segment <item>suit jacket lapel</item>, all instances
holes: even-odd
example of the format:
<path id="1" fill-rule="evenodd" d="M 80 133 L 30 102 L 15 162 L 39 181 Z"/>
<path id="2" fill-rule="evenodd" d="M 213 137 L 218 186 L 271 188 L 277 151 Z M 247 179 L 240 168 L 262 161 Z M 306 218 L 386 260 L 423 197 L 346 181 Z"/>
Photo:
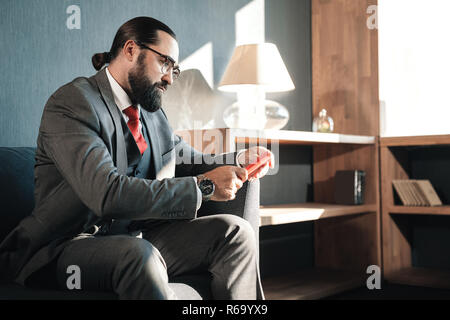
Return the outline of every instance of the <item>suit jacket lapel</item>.
<path id="1" fill-rule="evenodd" d="M 148 129 L 149 138 L 151 146 L 151 150 L 153 159 L 152 164 L 153 162 L 156 176 L 162 167 L 162 158 L 161 151 L 159 143 L 159 138 L 153 118 L 151 114 L 141 108 L 142 119 L 145 123 Z"/>
<path id="2" fill-rule="evenodd" d="M 94 77 L 97 82 L 100 92 L 103 98 L 112 117 L 114 124 L 116 132 L 116 146 L 117 150 L 115 156 L 113 153 L 113 160 L 118 170 L 118 174 L 126 174 L 128 165 L 127 160 L 126 146 L 121 123 L 121 115 L 114 101 L 112 90 L 107 77 L 105 69 L 101 69 Z"/>

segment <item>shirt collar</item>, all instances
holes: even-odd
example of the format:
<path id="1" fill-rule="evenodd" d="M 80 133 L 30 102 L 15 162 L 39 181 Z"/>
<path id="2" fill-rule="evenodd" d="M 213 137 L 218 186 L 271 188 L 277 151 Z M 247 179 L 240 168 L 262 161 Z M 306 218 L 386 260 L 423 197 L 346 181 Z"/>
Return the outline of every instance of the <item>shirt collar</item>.
<path id="1" fill-rule="evenodd" d="M 132 103 L 128 95 L 125 91 L 118 83 L 110 73 L 108 69 L 109 68 L 106 68 L 106 72 L 113 94 L 114 100 L 119 110 L 123 112 L 123 110 L 132 105 Z M 138 108 L 139 110 L 139 105 Z"/>

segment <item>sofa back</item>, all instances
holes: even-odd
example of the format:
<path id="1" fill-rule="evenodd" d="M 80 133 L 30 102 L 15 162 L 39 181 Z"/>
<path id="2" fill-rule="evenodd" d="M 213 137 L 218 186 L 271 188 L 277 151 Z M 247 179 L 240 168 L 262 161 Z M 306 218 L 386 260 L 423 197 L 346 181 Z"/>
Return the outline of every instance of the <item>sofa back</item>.
<path id="1" fill-rule="evenodd" d="M 35 153 L 35 148 L 27 147 L 0 147 L 0 243 L 9 233 L 22 219 L 30 214 L 34 207 L 34 175 Z"/>

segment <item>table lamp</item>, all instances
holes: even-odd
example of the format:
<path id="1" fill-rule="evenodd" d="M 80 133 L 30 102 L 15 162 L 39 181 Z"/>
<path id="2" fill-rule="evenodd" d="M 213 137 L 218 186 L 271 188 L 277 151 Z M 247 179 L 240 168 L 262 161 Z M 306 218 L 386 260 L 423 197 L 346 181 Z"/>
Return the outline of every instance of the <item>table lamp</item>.
<path id="1" fill-rule="evenodd" d="M 220 83 L 218 89 L 222 91 L 237 93 L 237 101 L 225 109 L 223 117 L 227 126 L 231 128 L 258 129 L 280 129 L 286 125 L 289 119 L 289 113 L 287 109 L 279 103 L 265 99 L 266 92 L 283 92 L 296 89 L 284 63 L 276 46 L 270 43 L 262 43 L 260 44 L 248 44 L 237 46 L 234 51 L 231 59 Z"/>

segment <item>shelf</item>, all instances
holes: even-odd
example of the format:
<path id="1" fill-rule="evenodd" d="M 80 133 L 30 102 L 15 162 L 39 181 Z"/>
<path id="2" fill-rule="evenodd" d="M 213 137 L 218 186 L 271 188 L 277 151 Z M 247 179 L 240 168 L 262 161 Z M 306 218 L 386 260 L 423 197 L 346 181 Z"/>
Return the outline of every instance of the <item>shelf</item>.
<path id="1" fill-rule="evenodd" d="M 449 289 L 450 287 L 450 270 L 437 269 L 431 268 L 421 268 L 410 267 L 406 268 L 403 268 L 385 276 L 386 280 L 393 283 L 406 285 Z"/>
<path id="2" fill-rule="evenodd" d="M 319 145 L 359 145 L 364 146 L 371 145 L 375 145 L 377 140 L 374 136 L 367 136 L 331 133 L 321 133 L 306 131 L 276 130 L 257 130 L 229 128 L 217 128 L 213 129 L 189 130 L 179 130 L 174 132 L 189 144 L 198 150 L 202 150 L 203 152 L 216 154 L 235 151 L 243 148 L 245 144 L 258 145 L 256 144 L 265 145 L 273 144 L 286 145 L 302 145 L 306 146 Z"/>
<path id="3" fill-rule="evenodd" d="M 416 136 L 394 137 L 388 137 L 380 138 L 380 147 L 386 147 L 407 146 L 420 146 L 441 145 L 445 145 L 450 144 L 450 135 L 429 135 L 427 136 Z"/>
<path id="4" fill-rule="evenodd" d="M 344 216 L 376 211 L 378 207 L 374 204 L 358 205 L 342 205 L 313 203 L 300 203 L 298 204 L 290 204 L 266 206 L 261 206 L 260 212 L 261 220 L 261 226 L 282 224 L 317 220 L 326 218 Z"/>
<path id="5" fill-rule="evenodd" d="M 364 272 L 359 272 L 341 271 L 326 269 L 312 268 L 298 271 L 296 273 L 262 279 L 263 288 L 265 293 L 266 300 L 302 300 L 319 299 L 346 291 L 364 286 L 367 276 Z"/>
<path id="6" fill-rule="evenodd" d="M 443 215 L 450 215 L 450 205 L 445 205 L 443 206 L 426 207 L 422 206 L 392 206 L 388 208 L 388 212 L 392 214 L 420 214 Z"/>
<path id="7" fill-rule="evenodd" d="M 333 133 L 321 133 L 305 131 L 275 130 L 259 130 L 237 129 L 230 129 L 230 135 L 235 138 L 235 142 L 241 144 L 246 143 L 271 142 L 276 141 L 281 144 L 305 145 L 324 144 L 375 144 L 376 140 L 374 136 L 363 136 L 343 134 Z"/>

